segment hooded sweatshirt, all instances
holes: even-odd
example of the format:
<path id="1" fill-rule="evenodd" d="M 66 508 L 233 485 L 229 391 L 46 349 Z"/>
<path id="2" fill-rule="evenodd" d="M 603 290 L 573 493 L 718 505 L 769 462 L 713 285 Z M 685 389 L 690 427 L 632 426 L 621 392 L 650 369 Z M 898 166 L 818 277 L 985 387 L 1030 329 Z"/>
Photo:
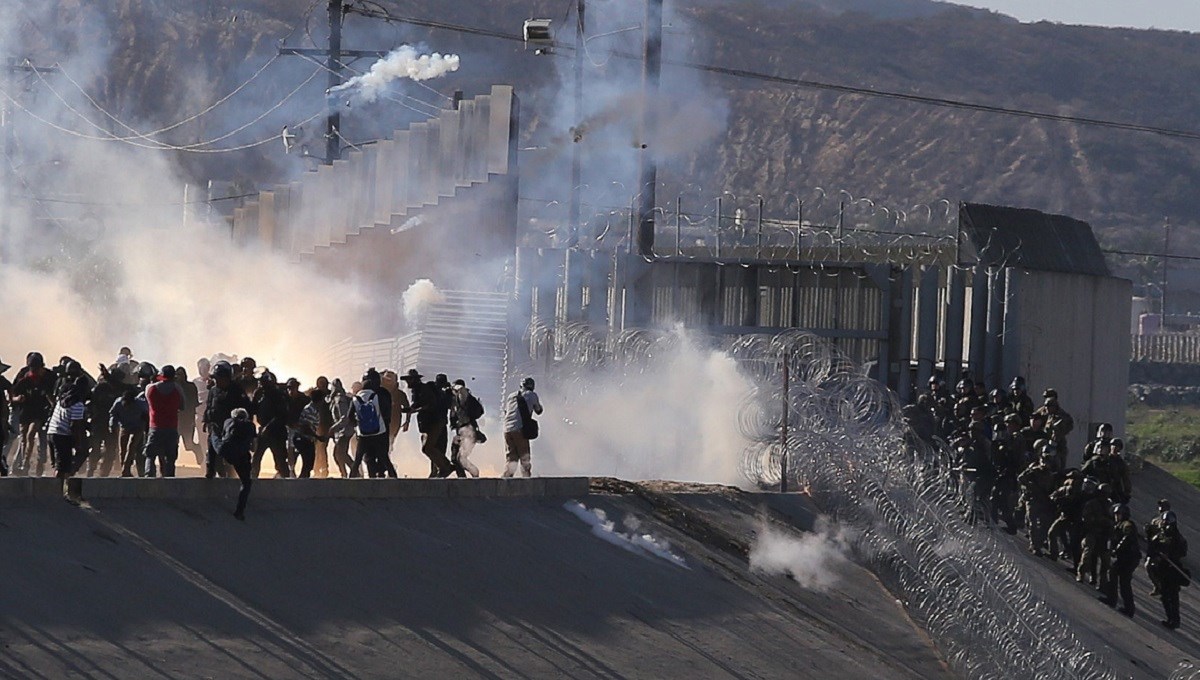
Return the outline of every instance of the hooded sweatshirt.
<path id="1" fill-rule="evenodd" d="M 183 393 L 175 381 L 160 379 L 160 381 L 152 384 L 146 389 L 146 399 L 149 406 L 150 430 L 178 430 L 179 416 L 183 406 Z"/>

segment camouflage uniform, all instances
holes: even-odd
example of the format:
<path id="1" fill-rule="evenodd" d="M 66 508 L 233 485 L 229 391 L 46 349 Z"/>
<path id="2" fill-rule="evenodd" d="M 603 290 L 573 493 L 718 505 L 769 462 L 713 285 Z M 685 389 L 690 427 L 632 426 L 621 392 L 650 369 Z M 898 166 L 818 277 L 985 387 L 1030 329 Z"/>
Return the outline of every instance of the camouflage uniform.
<path id="1" fill-rule="evenodd" d="M 1080 520 L 1082 537 L 1080 562 L 1076 571 L 1076 580 L 1081 583 L 1086 579 L 1092 585 L 1100 587 L 1100 576 L 1106 576 L 1110 569 L 1108 543 L 1113 526 L 1109 493 L 1111 489 L 1106 485 L 1101 485 L 1097 493 L 1083 503 Z"/>
<path id="2" fill-rule="evenodd" d="M 1017 479 L 1022 489 L 1026 507 L 1026 523 L 1029 533 L 1029 550 L 1034 554 L 1040 556 L 1046 547 L 1046 542 L 1048 527 L 1053 515 L 1053 507 L 1049 495 L 1054 492 L 1056 473 L 1047 457 L 1043 457 L 1042 462 L 1024 471 Z"/>
<path id="3" fill-rule="evenodd" d="M 1119 611 L 1130 617 L 1134 616 L 1135 608 L 1132 587 L 1132 576 L 1141 557 L 1137 527 L 1129 518 L 1128 508 L 1122 505 L 1116 514 L 1116 521 L 1110 541 L 1112 559 L 1110 575 L 1105 585 L 1105 596 L 1102 601 L 1115 608 L 1118 602 L 1118 593 L 1123 604 Z"/>

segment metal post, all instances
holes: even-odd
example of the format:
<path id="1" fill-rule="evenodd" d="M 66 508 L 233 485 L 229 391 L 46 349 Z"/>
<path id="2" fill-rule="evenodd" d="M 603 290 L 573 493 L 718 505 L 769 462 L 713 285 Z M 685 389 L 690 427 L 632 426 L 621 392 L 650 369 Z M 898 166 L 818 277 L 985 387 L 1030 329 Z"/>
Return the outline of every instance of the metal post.
<path id="1" fill-rule="evenodd" d="M 839 204 L 838 223 L 837 232 L 837 246 L 836 250 L 838 263 L 842 262 L 843 254 L 844 222 L 844 214 L 845 202 L 841 201 Z"/>
<path id="2" fill-rule="evenodd" d="M 721 233 L 722 207 L 723 197 L 718 197 L 717 201 L 716 220 L 716 257 L 720 259 L 721 253 Z"/>
<path id="3" fill-rule="evenodd" d="M 328 71 L 328 85 L 331 89 L 343 84 L 341 55 L 343 12 L 343 0 L 328 0 L 329 41 L 326 67 Z M 340 158 L 341 145 L 339 137 L 340 131 L 340 111 L 338 106 L 330 99 L 326 127 L 326 145 L 325 162 L 331 164 Z"/>
<path id="4" fill-rule="evenodd" d="M 582 181 L 582 162 L 581 155 L 582 141 L 577 130 L 582 123 L 583 111 L 583 70 L 585 27 L 585 0 L 577 0 L 576 47 L 574 58 L 574 123 L 577 131 L 571 136 L 573 141 L 570 179 L 571 185 L 569 201 L 567 249 L 577 246 L 580 226 L 581 201 L 580 192 Z"/>
<path id="5" fill-rule="evenodd" d="M 802 216 L 803 202 L 798 200 L 797 215 L 797 227 L 795 239 L 796 255 L 797 260 L 801 260 L 802 230 Z"/>
<path id="6" fill-rule="evenodd" d="M 763 237 L 763 224 L 764 198 L 760 195 L 758 198 L 757 234 L 757 243 L 756 247 L 757 251 L 757 257 L 761 259 L 762 255 Z"/>
<path id="7" fill-rule="evenodd" d="M 676 205 L 675 243 L 676 247 L 676 255 L 678 256 L 682 255 L 681 246 L 681 221 L 682 195 L 677 196 Z"/>
<path id="8" fill-rule="evenodd" d="M 1162 327 L 1165 331 L 1167 312 L 1168 268 L 1168 254 L 1170 250 L 1170 234 L 1171 226 L 1168 218 L 1164 225 L 1164 242 L 1162 262 L 1161 303 Z"/>
<path id="9" fill-rule="evenodd" d="M 789 390 L 790 384 L 789 363 L 788 358 L 785 354 L 783 365 L 783 406 L 781 440 L 781 477 L 780 490 L 782 494 L 788 492 L 788 446 L 790 401 Z"/>

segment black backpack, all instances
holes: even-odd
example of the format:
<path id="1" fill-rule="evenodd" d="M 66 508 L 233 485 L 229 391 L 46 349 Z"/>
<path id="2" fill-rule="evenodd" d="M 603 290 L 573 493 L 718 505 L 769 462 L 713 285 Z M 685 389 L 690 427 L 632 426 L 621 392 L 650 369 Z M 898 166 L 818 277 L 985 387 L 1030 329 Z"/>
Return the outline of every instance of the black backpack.
<path id="1" fill-rule="evenodd" d="M 471 394 L 468 397 L 464 405 L 464 409 L 468 417 L 473 421 L 477 421 L 484 416 L 484 408 L 481 402 L 475 395 Z"/>
<path id="2" fill-rule="evenodd" d="M 526 440 L 532 440 L 537 438 L 539 434 L 539 427 L 537 421 L 533 419 L 531 411 L 522 393 L 517 393 L 517 404 L 522 420 L 522 434 Z"/>

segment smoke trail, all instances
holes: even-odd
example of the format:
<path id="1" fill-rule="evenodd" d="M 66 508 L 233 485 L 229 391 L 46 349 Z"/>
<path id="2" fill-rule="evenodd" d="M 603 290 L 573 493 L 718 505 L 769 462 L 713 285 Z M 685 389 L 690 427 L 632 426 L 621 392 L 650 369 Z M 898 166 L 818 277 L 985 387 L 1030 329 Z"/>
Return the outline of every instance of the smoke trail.
<path id="1" fill-rule="evenodd" d="M 369 103 L 375 101 L 389 83 L 399 79 L 422 81 L 436 78 L 459 69 L 460 59 L 458 55 L 443 55 L 439 53 L 421 54 L 412 45 L 402 45 L 372 65 L 368 72 L 350 79 L 341 85 L 330 89 L 327 94 L 332 96 L 353 91 L 354 98 Z"/>

